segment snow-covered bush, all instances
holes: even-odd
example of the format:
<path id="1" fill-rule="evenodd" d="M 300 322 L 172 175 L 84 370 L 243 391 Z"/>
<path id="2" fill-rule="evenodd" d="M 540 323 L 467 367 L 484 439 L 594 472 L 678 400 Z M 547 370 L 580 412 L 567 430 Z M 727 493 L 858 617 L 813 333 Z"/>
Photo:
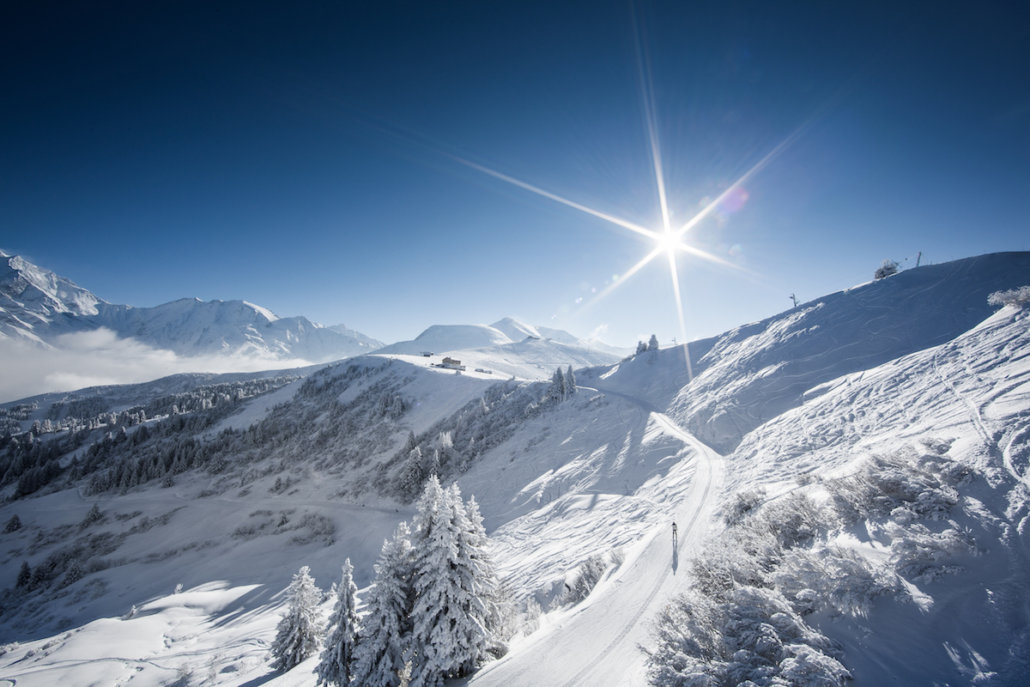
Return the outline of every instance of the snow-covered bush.
<path id="1" fill-rule="evenodd" d="M 898 586 L 896 578 L 890 570 L 882 567 L 876 568 L 853 550 L 830 544 L 821 543 L 813 548 L 798 548 L 787 552 L 770 579 L 786 598 L 793 600 L 794 608 L 803 614 L 826 610 L 835 615 L 867 616 L 875 598 L 897 591 Z"/>
<path id="2" fill-rule="evenodd" d="M 854 475 L 827 483 L 836 510 L 847 521 L 855 521 L 861 518 L 888 515 L 901 506 L 922 517 L 927 516 L 937 519 L 945 516 L 958 502 L 958 493 L 950 482 L 959 483 L 968 476 L 968 468 L 952 469 L 949 461 L 933 456 L 911 456 L 901 453 L 891 456 L 876 456 L 869 459 Z"/>
<path id="3" fill-rule="evenodd" d="M 999 307 L 1009 305 L 1018 307 L 1022 307 L 1030 302 L 1030 285 L 1026 285 L 1015 289 L 991 293 L 988 297 L 988 304 Z"/>
<path id="4" fill-rule="evenodd" d="M 958 570 L 957 557 L 976 551 L 971 534 L 950 519 L 952 511 L 975 500 L 962 501 L 956 487 L 973 480 L 972 468 L 947 459 L 948 442 L 923 443 L 933 454 L 921 453 L 918 447 L 867 459 L 851 476 L 821 481 L 811 487 L 826 498 L 814 498 L 799 493 L 768 501 L 760 491 L 745 491 L 732 499 L 723 516 L 728 527 L 709 542 L 691 565 L 692 589 L 665 608 L 656 620 L 653 645 L 646 649 L 650 684 L 663 687 L 741 685 L 840 685 L 850 677 L 837 646 L 804 619 L 869 615 L 877 598 L 897 594 L 902 600 L 912 587 L 906 580 L 924 583 Z M 865 532 L 887 556 L 864 557 L 854 535 Z"/>
<path id="5" fill-rule="evenodd" d="M 817 504 L 804 493 L 793 493 L 761 509 L 759 519 L 776 539 L 778 544 L 786 550 L 799 545 L 804 546 L 810 545 L 818 535 L 824 532 L 834 524 L 836 517 L 830 508 Z"/>
<path id="6" fill-rule="evenodd" d="M 877 269 L 874 274 L 874 278 L 878 280 L 897 274 L 899 266 L 896 261 L 889 259 L 885 259 Z"/>
<path id="7" fill-rule="evenodd" d="M 562 603 L 575 604 L 585 599 L 591 592 L 603 576 L 609 566 L 606 557 L 599 553 L 588 558 L 579 568 L 573 582 L 566 587 L 565 593 L 561 598 Z"/>
<path id="8" fill-rule="evenodd" d="M 931 531 L 928 527 L 920 523 L 915 523 L 904 526 L 890 522 L 886 527 L 893 540 L 891 548 L 890 560 L 898 574 L 921 583 L 935 580 L 943 575 L 957 572 L 962 568 L 951 562 L 957 554 L 974 552 L 976 548 L 972 538 L 969 533 L 951 525 L 938 532 Z"/>
<path id="9" fill-rule="evenodd" d="M 723 517 L 724 521 L 727 525 L 733 525 L 737 523 L 765 501 L 766 496 L 765 490 L 761 488 L 757 488 L 736 493 L 732 498 L 729 505 L 725 509 Z"/>
<path id="10" fill-rule="evenodd" d="M 777 590 L 746 586 L 736 587 L 724 600 L 716 600 L 694 591 L 681 596 L 663 610 L 656 626 L 655 649 L 648 651 L 648 676 L 651 684 L 662 687 L 714 687 L 720 685 L 841 685 L 852 676 L 839 661 L 840 651 L 830 640 L 809 626 Z"/>

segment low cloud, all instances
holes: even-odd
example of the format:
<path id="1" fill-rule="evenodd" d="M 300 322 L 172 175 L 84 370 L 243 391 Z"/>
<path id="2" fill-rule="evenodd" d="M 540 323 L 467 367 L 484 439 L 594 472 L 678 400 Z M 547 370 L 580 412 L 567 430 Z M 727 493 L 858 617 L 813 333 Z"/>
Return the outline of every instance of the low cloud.
<path id="1" fill-rule="evenodd" d="M 57 338 L 53 348 L 44 349 L 30 343 L 12 340 L 0 340 L 0 403 L 46 392 L 65 392 L 91 386 L 145 382 L 172 374 L 192 372 L 222 373 L 231 372 L 248 372 L 304 366 L 312 363 L 302 359 L 279 359 L 266 355 L 210 355 L 185 357 L 168 350 L 154 348 L 133 339 L 119 338 L 113 331 L 102 328 L 94 331 L 63 335 Z"/>

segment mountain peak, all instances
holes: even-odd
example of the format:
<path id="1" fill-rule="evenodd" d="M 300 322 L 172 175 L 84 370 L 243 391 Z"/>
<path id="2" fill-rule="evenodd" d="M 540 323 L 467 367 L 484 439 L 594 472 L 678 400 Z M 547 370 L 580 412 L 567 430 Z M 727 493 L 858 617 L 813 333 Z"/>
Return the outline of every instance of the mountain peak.
<path id="1" fill-rule="evenodd" d="M 489 326 L 495 329 L 502 332 L 507 336 L 514 341 L 519 341 L 523 340 L 527 337 L 540 338 L 544 338 L 536 327 L 524 323 L 510 316 L 502 319 Z"/>
<path id="2" fill-rule="evenodd" d="M 0 300 L 6 310 L 16 309 L 36 318 L 44 318 L 56 313 L 69 313 L 75 315 L 95 315 L 98 311 L 97 306 L 105 302 L 91 292 L 79 286 L 70 280 L 38 266 L 21 257 L 0 251 L 6 264 L 0 267 Z"/>

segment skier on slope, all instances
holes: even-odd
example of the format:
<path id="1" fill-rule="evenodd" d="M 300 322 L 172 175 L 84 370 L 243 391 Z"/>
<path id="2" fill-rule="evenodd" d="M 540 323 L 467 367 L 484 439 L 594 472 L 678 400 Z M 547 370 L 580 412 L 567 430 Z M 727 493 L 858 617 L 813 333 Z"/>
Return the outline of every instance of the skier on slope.
<path id="1" fill-rule="evenodd" d="M 674 543 L 676 541 L 677 537 L 677 525 L 675 521 L 673 521 L 672 526 L 672 531 Z"/>

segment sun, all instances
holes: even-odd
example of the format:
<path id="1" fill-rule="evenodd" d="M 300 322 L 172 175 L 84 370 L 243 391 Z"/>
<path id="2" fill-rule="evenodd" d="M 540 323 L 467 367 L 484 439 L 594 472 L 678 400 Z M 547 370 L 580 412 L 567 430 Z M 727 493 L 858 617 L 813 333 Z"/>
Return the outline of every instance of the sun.
<path id="1" fill-rule="evenodd" d="M 748 198 L 744 185 L 748 182 L 800 136 L 809 123 L 804 123 L 768 152 L 713 199 L 696 212 L 683 225 L 673 226 L 662 160 L 653 86 L 651 81 L 650 62 L 639 33 L 637 37 L 637 64 L 640 80 L 643 116 L 652 168 L 658 211 L 661 218 L 660 229 L 649 228 L 606 212 L 601 211 L 477 163 L 452 155 L 447 155 L 462 164 L 515 186 L 650 239 L 652 243 L 652 249 L 636 263 L 587 302 L 586 307 L 601 300 L 657 258 L 664 256 L 668 266 L 681 341 L 687 342 L 686 320 L 684 314 L 684 299 L 680 284 L 679 261 L 681 254 L 706 261 L 739 272 L 749 272 L 740 266 L 700 248 L 689 240 L 689 234 L 704 220 L 721 207 L 739 197 Z M 690 355 L 685 355 L 688 376 L 692 378 Z"/>
<path id="2" fill-rule="evenodd" d="M 662 253 L 675 255 L 682 245 L 681 237 L 675 233 L 668 231 L 662 231 L 660 232 L 655 232 L 654 240 L 656 249 L 660 249 Z"/>

